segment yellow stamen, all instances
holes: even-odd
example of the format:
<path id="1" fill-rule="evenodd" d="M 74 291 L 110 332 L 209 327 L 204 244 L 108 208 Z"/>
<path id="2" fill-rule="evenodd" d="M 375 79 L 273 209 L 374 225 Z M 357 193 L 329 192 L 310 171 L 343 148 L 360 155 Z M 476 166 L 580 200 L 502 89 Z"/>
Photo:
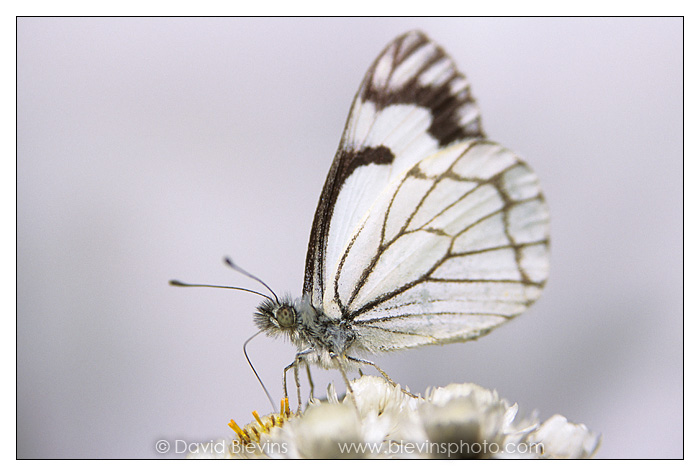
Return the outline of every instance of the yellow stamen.
<path id="1" fill-rule="evenodd" d="M 255 419 L 262 428 L 264 431 L 265 429 L 265 425 L 259 416 L 260 415 L 256 412 L 258 411 L 252 411 L 252 413 Z"/>
<path id="2" fill-rule="evenodd" d="M 241 441 L 243 440 L 244 436 L 243 432 L 233 419 L 232 418 L 228 425 L 238 436 Z"/>
<path id="3" fill-rule="evenodd" d="M 282 399 L 280 403 L 280 413 L 275 413 L 261 417 L 256 410 L 251 412 L 255 420 L 242 428 L 238 426 L 232 419 L 228 425 L 236 434 L 239 440 L 243 443 L 259 442 L 263 434 L 268 434 L 273 427 L 281 427 L 291 416 L 288 399 Z"/>

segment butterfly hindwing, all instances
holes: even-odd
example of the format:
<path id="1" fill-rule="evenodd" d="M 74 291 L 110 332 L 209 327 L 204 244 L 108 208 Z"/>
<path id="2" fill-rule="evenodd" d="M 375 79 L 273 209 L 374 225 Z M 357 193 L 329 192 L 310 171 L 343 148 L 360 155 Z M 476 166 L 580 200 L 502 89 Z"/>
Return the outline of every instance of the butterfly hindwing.
<path id="1" fill-rule="evenodd" d="M 373 352 L 431 344 L 468 340 L 478 337 L 519 314 L 539 296 L 548 276 L 548 212 L 537 178 L 528 166 L 512 152 L 493 142 L 474 140 L 455 144 L 420 162 L 400 176 L 386 188 L 373 205 L 351 239 L 336 274 L 335 300 L 357 332 L 359 346 Z"/>
<path id="2" fill-rule="evenodd" d="M 450 143 L 483 137 L 479 112 L 466 79 L 442 49 L 420 32 L 413 31 L 399 37 L 386 47 L 367 72 L 353 103 L 340 144 L 323 188 L 315 216 L 308 248 L 303 293 L 311 297 L 312 304 L 330 317 L 342 318 L 344 312 L 335 296 L 335 282 L 338 269 L 349 245 L 349 240 L 366 217 L 368 211 L 386 187 L 418 162 L 438 152 Z"/>

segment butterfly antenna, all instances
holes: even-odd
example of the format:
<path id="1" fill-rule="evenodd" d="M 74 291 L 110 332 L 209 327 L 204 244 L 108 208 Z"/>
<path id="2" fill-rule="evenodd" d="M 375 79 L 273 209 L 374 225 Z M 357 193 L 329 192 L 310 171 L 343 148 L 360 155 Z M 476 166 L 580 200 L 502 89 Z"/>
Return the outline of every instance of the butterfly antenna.
<path id="1" fill-rule="evenodd" d="M 250 289 L 237 287 L 217 285 L 199 284 L 192 284 L 184 283 L 180 281 L 176 280 L 170 280 L 169 284 L 173 286 L 184 287 L 206 287 L 213 288 L 230 289 L 243 291 L 251 293 L 258 295 L 267 299 L 271 299 L 270 297 L 264 294 Z"/>
<path id="2" fill-rule="evenodd" d="M 276 294 L 264 281 L 241 268 L 237 265 L 233 263 L 229 257 L 224 257 L 224 261 L 226 265 L 246 276 L 255 280 L 261 284 L 271 292 L 274 297 L 276 302 L 279 304 L 280 302 Z"/>
<path id="3" fill-rule="evenodd" d="M 271 396 L 268 391 L 261 379 L 250 360 L 246 348 L 248 343 L 254 338 L 263 332 L 262 330 L 255 334 L 251 337 L 247 339 L 243 345 L 243 349 L 245 357 L 256 377 L 263 389 L 267 397 L 271 404 L 273 409 L 273 413 L 277 411 L 277 410 Z"/>

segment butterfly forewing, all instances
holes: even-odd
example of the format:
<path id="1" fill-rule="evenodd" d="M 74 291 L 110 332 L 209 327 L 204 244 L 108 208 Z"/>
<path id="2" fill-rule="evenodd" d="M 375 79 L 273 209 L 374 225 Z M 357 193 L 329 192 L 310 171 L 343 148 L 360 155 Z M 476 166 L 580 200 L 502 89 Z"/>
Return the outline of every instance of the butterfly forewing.
<path id="1" fill-rule="evenodd" d="M 520 158 L 500 145 L 485 140 L 478 111 L 467 82 L 444 51 L 420 32 L 410 32 L 391 42 L 368 71 L 354 101 L 339 148 L 326 181 L 315 217 L 308 250 L 304 292 L 326 316 L 352 323 L 358 346 L 372 352 L 476 338 L 519 314 L 539 296 L 548 275 L 548 212 L 536 176 Z"/>
<path id="2" fill-rule="evenodd" d="M 332 292 L 339 263 L 348 245 L 348 239 L 364 219 L 367 212 L 384 188 L 396 178 L 421 160 L 437 152 L 446 145 L 461 140 L 483 137 L 478 109 L 471 95 L 468 82 L 444 51 L 421 32 L 413 31 L 399 37 L 386 47 L 367 72 L 353 103 L 340 145 L 321 194 L 312 229 L 307 256 L 303 294 L 311 296 L 312 304 L 333 317 L 343 317 L 339 305 L 328 300 L 328 293 Z"/>

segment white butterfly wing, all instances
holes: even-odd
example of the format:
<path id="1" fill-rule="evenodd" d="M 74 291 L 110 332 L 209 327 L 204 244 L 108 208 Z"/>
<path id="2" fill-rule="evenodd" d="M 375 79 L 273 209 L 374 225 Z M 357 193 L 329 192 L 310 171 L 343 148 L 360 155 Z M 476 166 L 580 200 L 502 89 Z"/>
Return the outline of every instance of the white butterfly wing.
<path id="1" fill-rule="evenodd" d="M 309 243 L 304 290 L 314 306 L 329 317 L 350 322 L 357 335 L 355 346 L 371 352 L 474 339 L 517 315 L 538 298 L 548 276 L 548 213 L 537 178 L 522 160 L 498 144 L 484 140 L 479 113 L 466 80 L 443 50 L 420 32 L 410 32 L 392 41 L 369 69 L 353 103 L 343 136 L 320 198 Z"/>
<path id="2" fill-rule="evenodd" d="M 303 293 L 311 296 L 312 304 L 333 318 L 342 318 L 342 311 L 333 298 L 333 288 L 339 261 L 348 245 L 348 239 L 359 225 L 383 189 L 407 169 L 449 144 L 461 140 L 483 137 L 478 110 L 469 90 L 468 82 L 441 48 L 420 32 L 412 31 L 398 38 L 388 45 L 369 69 L 354 100 L 339 148 L 330 170 L 319 201 L 309 243 Z"/>
<path id="3" fill-rule="evenodd" d="M 336 300 L 358 334 L 357 345 L 371 352 L 474 339 L 521 313 L 539 297 L 548 275 L 548 212 L 536 176 L 515 154 L 495 143 L 477 140 L 454 145 L 420 162 L 397 178 L 377 199 L 350 240 L 336 272 Z"/>

